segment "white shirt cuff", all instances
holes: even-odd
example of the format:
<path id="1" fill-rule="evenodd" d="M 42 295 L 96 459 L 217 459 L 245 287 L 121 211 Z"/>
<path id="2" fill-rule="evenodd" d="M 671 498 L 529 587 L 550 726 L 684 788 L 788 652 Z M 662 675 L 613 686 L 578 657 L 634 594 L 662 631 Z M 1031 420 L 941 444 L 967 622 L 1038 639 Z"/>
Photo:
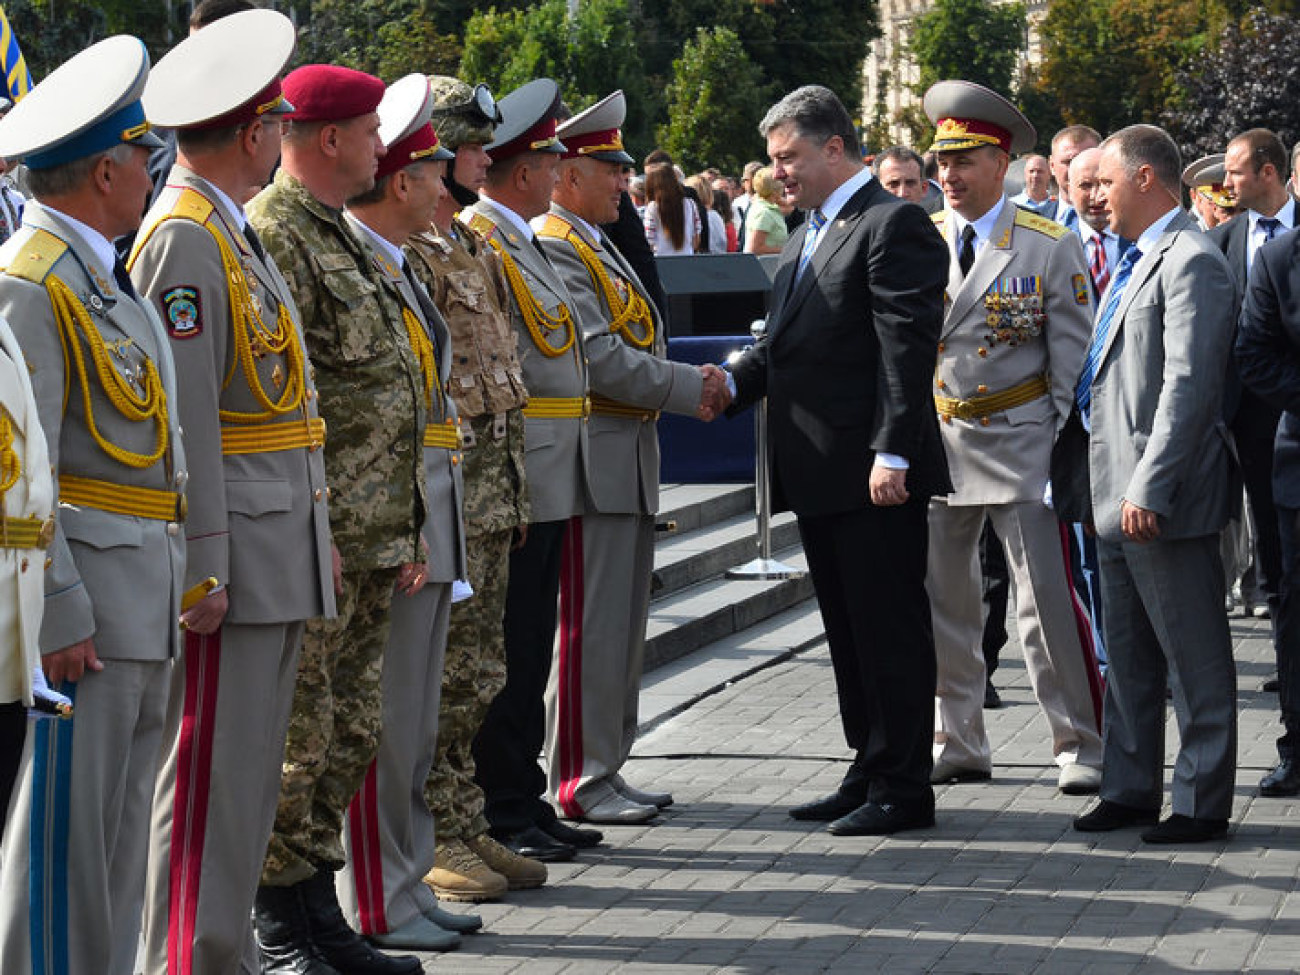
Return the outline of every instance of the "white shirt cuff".
<path id="1" fill-rule="evenodd" d="M 908 460 L 900 456 L 885 452 L 877 452 L 875 458 L 874 465 L 888 469 L 895 470 L 908 470 L 910 465 Z"/>

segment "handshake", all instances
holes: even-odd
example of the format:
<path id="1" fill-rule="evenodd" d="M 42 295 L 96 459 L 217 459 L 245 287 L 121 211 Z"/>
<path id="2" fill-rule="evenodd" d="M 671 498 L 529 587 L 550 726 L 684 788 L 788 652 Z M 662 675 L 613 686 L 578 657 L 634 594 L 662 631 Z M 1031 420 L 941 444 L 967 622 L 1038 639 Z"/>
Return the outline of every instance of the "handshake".
<path id="1" fill-rule="evenodd" d="M 713 364 L 705 364 L 698 367 L 704 381 L 699 405 L 696 412 L 697 417 L 704 422 L 710 422 L 723 412 L 731 402 L 732 397 L 727 387 L 727 373 L 718 366 Z"/>

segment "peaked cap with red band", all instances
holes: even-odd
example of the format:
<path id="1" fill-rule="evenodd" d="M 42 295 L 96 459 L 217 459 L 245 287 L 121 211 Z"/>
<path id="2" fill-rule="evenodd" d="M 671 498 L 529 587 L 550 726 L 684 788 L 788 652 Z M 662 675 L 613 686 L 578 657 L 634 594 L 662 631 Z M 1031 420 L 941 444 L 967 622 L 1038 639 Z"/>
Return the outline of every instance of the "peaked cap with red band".
<path id="1" fill-rule="evenodd" d="M 610 95 L 558 126 L 557 134 L 563 141 L 565 148 L 564 158 L 590 158 L 622 164 L 633 164 L 634 160 L 624 149 L 620 130 L 626 115 L 626 104 L 623 90 L 617 90 Z"/>
<path id="2" fill-rule="evenodd" d="M 293 55 L 297 33 L 289 18 L 272 10 L 254 8 L 225 17 L 179 42 L 152 70 L 142 99 L 151 121 L 167 127 L 203 130 L 243 125 L 265 115 L 286 115 L 294 107 L 284 99 L 279 76 Z"/>
<path id="3" fill-rule="evenodd" d="M 360 71 L 336 65 L 312 64 L 297 68 L 284 79 L 283 87 L 284 95 L 295 107 L 288 117 L 299 122 L 324 121 L 340 121 L 375 112 L 385 93 L 384 83 L 377 77 Z"/>
<path id="4" fill-rule="evenodd" d="M 1237 205 L 1236 197 L 1223 186 L 1226 175 L 1224 153 L 1217 153 L 1199 158 L 1187 166 L 1182 173 L 1182 182 L 1199 195 L 1220 207 L 1231 208 Z"/>
<path id="5" fill-rule="evenodd" d="M 494 141 L 485 147 L 494 164 L 533 151 L 564 153 L 565 147 L 556 136 L 556 116 L 561 100 L 558 84 L 549 78 L 533 80 L 516 89 L 497 103 L 503 120 L 496 129 Z"/>
<path id="6" fill-rule="evenodd" d="M 376 178 L 383 178 L 415 162 L 425 160 L 434 161 L 454 159 L 453 154 L 440 147 L 438 138 L 430 122 L 433 106 L 433 96 L 426 76 L 420 73 L 412 73 L 390 85 L 379 105 L 380 127 L 379 135 L 387 150 L 379 162 Z"/>
<path id="7" fill-rule="evenodd" d="M 963 151 L 992 145 L 1014 155 L 1034 148 L 1037 137 L 1034 127 L 1015 106 L 998 94 L 978 84 L 960 80 L 949 80 L 936 83 L 923 96 L 923 110 L 937 129 L 930 150 L 936 152 Z"/>

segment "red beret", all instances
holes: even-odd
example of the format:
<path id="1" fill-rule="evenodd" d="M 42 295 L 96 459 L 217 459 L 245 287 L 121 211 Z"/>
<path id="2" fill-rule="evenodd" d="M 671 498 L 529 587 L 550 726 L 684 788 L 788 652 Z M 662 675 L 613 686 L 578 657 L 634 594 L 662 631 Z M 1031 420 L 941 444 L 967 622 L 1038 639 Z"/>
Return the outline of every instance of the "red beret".
<path id="1" fill-rule="evenodd" d="M 294 105 L 294 111 L 287 116 L 295 121 L 339 121 L 367 114 L 376 110 L 384 95 L 385 85 L 380 79 L 369 74 L 345 67 L 321 64 L 298 67 L 283 80 L 283 95 Z"/>

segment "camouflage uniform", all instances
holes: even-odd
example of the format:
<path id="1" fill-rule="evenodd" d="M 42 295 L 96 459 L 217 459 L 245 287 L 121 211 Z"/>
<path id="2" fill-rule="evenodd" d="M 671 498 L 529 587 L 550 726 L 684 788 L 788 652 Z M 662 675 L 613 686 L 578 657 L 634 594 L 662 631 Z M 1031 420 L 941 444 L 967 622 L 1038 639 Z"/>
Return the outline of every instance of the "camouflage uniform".
<path id="1" fill-rule="evenodd" d="M 273 183 L 248 205 L 249 218 L 286 278 L 302 316 L 307 347 L 315 367 L 321 414 L 329 427 L 324 461 L 331 489 L 330 516 L 332 535 L 343 559 L 343 588 L 336 620 L 314 620 L 307 625 L 286 748 L 280 799 L 261 883 L 270 886 L 290 886 L 345 863 L 340 834 L 344 813 L 376 752 L 381 721 L 380 679 L 394 584 L 401 564 L 423 561 L 418 541 L 425 508 L 422 436 L 426 420 L 420 367 L 398 322 L 384 314 L 364 251 L 337 211 L 317 201 L 299 181 L 281 169 Z"/>
<path id="2" fill-rule="evenodd" d="M 474 780 L 475 769 L 471 745 L 490 703 L 505 684 L 504 618 L 510 547 L 515 529 L 529 520 L 524 471 L 523 406 L 527 397 L 516 352 L 515 332 L 501 310 L 507 300 L 499 259 L 472 230 L 455 221 L 451 238 L 430 232 L 415 236 L 407 249 L 410 266 L 428 290 L 450 326 L 454 356 L 449 390 L 461 415 L 466 436 L 464 459 L 465 498 L 464 507 L 469 581 L 476 593 L 473 599 L 453 605 L 443 674 L 436 758 L 425 788 L 425 798 L 437 821 L 440 839 L 470 839 L 487 831 L 483 793 Z"/>

